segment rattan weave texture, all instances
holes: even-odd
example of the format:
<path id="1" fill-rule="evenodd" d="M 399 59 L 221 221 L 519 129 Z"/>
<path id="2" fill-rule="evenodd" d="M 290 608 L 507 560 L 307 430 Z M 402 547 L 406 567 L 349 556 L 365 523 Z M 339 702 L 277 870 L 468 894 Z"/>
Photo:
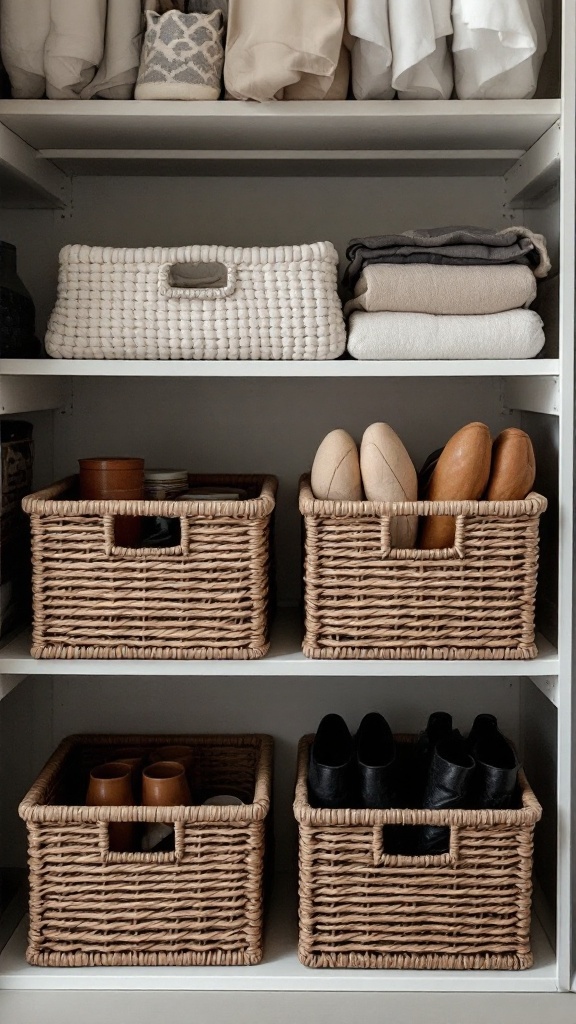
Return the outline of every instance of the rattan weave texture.
<path id="1" fill-rule="evenodd" d="M 307 778 L 311 735 L 300 741 L 294 812 L 299 825 L 299 958 L 307 967 L 516 970 L 531 967 L 533 960 L 530 948 L 533 836 L 534 826 L 541 816 L 541 807 L 521 772 L 522 809 L 505 811 L 473 810 L 333 810 L 312 808 L 308 803 Z M 412 857 L 386 854 L 383 828 L 387 825 L 413 826 L 428 823 L 450 827 L 450 852 L 442 855 Z M 415 737 L 397 736 L 398 743 L 414 742 Z"/>
<path id="2" fill-rule="evenodd" d="M 271 554 L 271 524 L 278 481 L 270 476 L 189 477 L 190 485 L 215 483 L 248 488 L 255 496 L 243 501 L 194 502 L 162 501 L 82 501 L 72 498 L 76 478 L 69 478 L 24 499 L 23 507 L 31 516 L 34 615 L 32 654 L 39 658 L 245 659 L 262 657 L 268 650 Z M 180 517 L 181 543 L 178 548 L 123 548 L 114 546 L 114 515 L 131 515 Z"/>
<path id="3" fill-rule="evenodd" d="M 262 956 L 263 874 L 267 817 L 270 807 L 273 745 L 270 737 L 260 735 L 186 736 L 86 736 L 70 737 L 59 746 L 18 809 L 28 828 L 30 887 L 30 925 L 27 958 L 32 965 L 57 966 L 248 965 L 258 963 Z M 195 750 L 194 779 L 203 791 L 229 791 L 231 785 L 253 796 L 253 802 L 244 806 L 138 807 L 82 807 L 90 767 L 110 759 L 112 748 L 130 745 L 161 746 L 167 743 L 190 744 Z M 174 822 L 176 847 L 173 853 L 109 853 L 107 821 Z"/>
<path id="4" fill-rule="evenodd" d="M 308 476 L 301 477 L 299 506 L 306 526 L 305 575 L 305 624 L 304 653 L 311 658 L 455 659 L 528 659 L 536 657 L 534 613 L 538 566 L 539 518 L 548 505 L 545 498 L 533 492 L 523 501 L 500 502 L 470 501 L 394 503 L 321 501 L 314 498 Z M 456 518 L 455 547 L 437 550 L 393 549 L 390 542 L 390 518 L 399 515 L 449 515 Z"/>

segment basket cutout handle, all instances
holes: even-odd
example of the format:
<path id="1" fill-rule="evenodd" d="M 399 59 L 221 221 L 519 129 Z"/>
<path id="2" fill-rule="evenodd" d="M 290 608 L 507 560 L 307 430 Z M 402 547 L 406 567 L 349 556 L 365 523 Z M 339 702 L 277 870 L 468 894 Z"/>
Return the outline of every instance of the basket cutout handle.
<path id="1" fill-rule="evenodd" d="M 159 272 L 159 293 L 162 297 L 170 299 L 194 299 L 227 297 L 234 293 L 237 282 L 237 273 L 235 265 L 227 265 L 218 261 L 183 261 L 161 264 Z"/>
<path id="2" fill-rule="evenodd" d="M 402 561 L 420 561 L 424 562 L 431 561 L 463 561 L 465 557 L 465 540 L 466 516 L 461 514 L 451 518 L 455 518 L 455 536 L 454 545 L 449 548 L 428 549 L 412 548 L 397 548 L 392 546 L 391 535 L 391 523 L 393 516 L 380 516 L 381 528 L 381 560 Z"/>
<path id="3" fill-rule="evenodd" d="M 374 826 L 372 843 L 373 863 L 375 867 L 408 867 L 412 866 L 424 870 L 430 868 L 446 866 L 457 866 L 460 854 L 460 838 L 458 826 L 439 826 L 449 831 L 449 849 L 446 853 L 430 855 L 409 855 L 390 853 L 386 851 L 384 832 L 385 828 L 390 826 L 380 826 Z M 414 829 L 423 827 L 421 825 L 408 825 L 392 826 L 400 828 Z"/>
<path id="4" fill-rule="evenodd" d="M 190 547 L 190 518 L 186 516 L 179 517 L 180 525 L 180 544 L 173 547 L 128 547 L 117 545 L 115 538 L 115 519 L 123 517 L 107 513 L 103 515 L 104 543 L 106 557 L 118 559 L 149 558 L 156 560 L 164 558 L 172 558 L 184 556 L 188 556 Z"/>
<path id="5" fill-rule="evenodd" d="M 185 854 L 184 823 L 180 822 L 168 823 L 174 830 L 174 850 L 166 852 L 156 852 L 152 851 L 142 852 L 138 850 L 123 852 L 114 851 L 110 849 L 110 826 L 117 823 L 105 821 L 98 823 L 98 846 L 103 863 L 112 865 L 134 863 L 152 864 L 159 863 L 177 864 L 181 862 Z M 133 823 L 137 828 L 137 822 Z"/>

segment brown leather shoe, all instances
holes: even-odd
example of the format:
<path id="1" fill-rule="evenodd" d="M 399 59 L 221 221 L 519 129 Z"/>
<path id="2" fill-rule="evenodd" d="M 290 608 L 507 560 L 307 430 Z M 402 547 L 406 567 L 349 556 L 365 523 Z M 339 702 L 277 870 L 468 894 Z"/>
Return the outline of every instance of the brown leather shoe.
<path id="1" fill-rule="evenodd" d="M 474 422 L 463 427 L 450 438 L 438 460 L 429 482 L 427 497 L 429 501 L 477 500 L 483 495 L 490 475 L 492 442 L 489 428 L 483 423 Z M 426 549 L 450 547 L 454 544 L 455 530 L 455 518 L 450 516 L 433 516 L 424 518 L 422 526 L 420 546 Z"/>
<path id="2" fill-rule="evenodd" d="M 493 443 L 491 469 L 485 499 L 493 501 L 516 500 L 523 500 L 531 490 L 534 484 L 536 469 L 535 455 L 530 437 L 521 429 L 513 427 L 503 430 Z"/>

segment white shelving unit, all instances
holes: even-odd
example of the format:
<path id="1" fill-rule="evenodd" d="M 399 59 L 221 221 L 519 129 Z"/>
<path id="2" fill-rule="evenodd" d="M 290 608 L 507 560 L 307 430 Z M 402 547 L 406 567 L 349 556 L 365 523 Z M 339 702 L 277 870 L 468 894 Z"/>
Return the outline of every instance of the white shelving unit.
<path id="1" fill-rule="evenodd" d="M 0 360 L 0 414 L 30 418 L 35 427 L 37 486 L 74 471 L 77 458 L 106 450 L 217 472 L 271 471 L 280 477 L 277 538 L 279 603 L 293 606 L 299 597 L 299 526 L 295 486 L 324 432 L 341 424 L 357 435 L 372 421 L 386 419 L 401 433 L 417 465 L 466 420 L 483 419 L 494 432 L 510 424 L 524 424 L 536 444 L 540 488 L 551 500 L 542 531 L 541 582 L 537 615 L 539 656 L 531 662 L 372 662 L 310 661 L 301 655 L 298 613 L 282 607 L 274 625 L 270 656 L 257 662 L 34 661 L 27 632 L 8 639 L 0 649 L 0 830 L 3 836 L 1 865 L 24 866 L 25 846 L 16 803 L 62 735 L 77 731 L 176 731 L 189 721 L 191 731 L 267 731 L 277 736 L 276 858 L 290 880 L 276 884 L 262 966 L 242 969 L 39 969 L 25 965 L 25 921 L 18 924 L 0 954 L 0 1017 L 13 1024 L 111 1020 L 112 1024 L 156 1024 L 160 1016 L 241 1024 L 257 1018 L 276 1022 L 363 1019 L 480 1024 L 487 1019 L 559 1024 L 576 1019 L 576 1002 L 570 992 L 576 962 L 572 945 L 572 627 L 574 252 L 574 4 L 563 0 L 564 58 L 562 100 L 256 104 L 0 101 L 0 194 L 4 236 L 18 245 L 20 274 L 33 294 L 42 327 L 54 300 L 58 249 L 68 242 L 121 245 L 178 244 L 200 241 L 269 245 L 331 237 L 342 254 L 349 237 L 429 223 L 525 223 L 547 235 L 560 284 L 543 309 L 548 341 L 543 358 L 527 361 L 248 363 Z M 399 730 L 419 729 L 431 710 L 446 706 L 462 729 L 478 711 L 492 710 L 523 751 L 527 772 L 546 812 L 537 832 L 536 870 L 539 892 L 534 923 L 535 966 L 526 972 L 423 972 L 309 971 L 298 963 L 295 951 L 294 833 L 290 810 L 296 739 L 330 709 L 344 713 L 352 727 L 374 706 Z"/>

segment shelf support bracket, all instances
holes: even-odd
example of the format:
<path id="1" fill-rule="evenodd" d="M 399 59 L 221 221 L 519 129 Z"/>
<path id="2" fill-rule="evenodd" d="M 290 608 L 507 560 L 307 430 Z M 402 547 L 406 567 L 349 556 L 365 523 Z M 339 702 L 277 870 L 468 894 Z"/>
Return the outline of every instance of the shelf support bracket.
<path id="1" fill-rule="evenodd" d="M 548 699 L 553 704 L 558 708 L 558 676 L 529 676 L 531 681 Z"/>
<path id="2" fill-rule="evenodd" d="M 557 376 L 550 377 L 502 378 L 502 387 L 501 391 L 502 407 L 507 410 L 514 410 L 559 416 L 559 380 Z"/>
<path id="3" fill-rule="evenodd" d="M 559 192 L 561 128 L 559 120 L 543 134 L 540 138 L 507 172 L 504 177 L 507 196 L 506 205 L 507 209 L 520 208 L 546 208 L 554 202 Z"/>
<path id="4" fill-rule="evenodd" d="M 0 179 L 2 205 L 6 207 L 18 208 L 22 206 L 29 208 L 64 208 L 70 201 L 71 179 L 62 171 L 49 161 L 41 157 L 34 148 L 30 146 L 0 122 L 0 171 L 6 184 Z"/>

